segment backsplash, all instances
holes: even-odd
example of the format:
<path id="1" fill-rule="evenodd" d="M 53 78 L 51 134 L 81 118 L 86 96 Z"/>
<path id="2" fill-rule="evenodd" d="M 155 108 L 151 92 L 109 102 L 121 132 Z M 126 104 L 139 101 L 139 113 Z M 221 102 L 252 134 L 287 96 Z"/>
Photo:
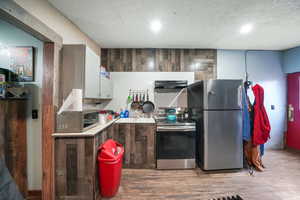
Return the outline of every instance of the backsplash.
<path id="1" fill-rule="evenodd" d="M 111 77 L 114 84 L 114 89 L 113 100 L 109 101 L 107 105 L 104 105 L 106 109 L 111 109 L 116 111 L 120 111 L 120 108 L 126 108 L 129 89 L 136 90 L 145 90 L 143 91 L 149 90 L 149 99 L 154 103 L 156 107 L 160 107 L 165 105 L 169 105 L 178 93 L 174 94 L 170 93 L 171 94 L 164 96 L 168 98 L 163 99 L 163 93 L 155 97 L 154 94 L 154 80 L 187 80 L 189 85 L 194 82 L 194 72 L 112 72 Z M 184 98 L 179 98 L 179 100 L 173 103 L 182 105 L 186 104 Z"/>
<path id="2" fill-rule="evenodd" d="M 154 102 L 157 108 L 176 107 L 187 108 L 187 90 L 185 87 L 184 89 L 171 92 L 154 92 Z"/>
<path id="3" fill-rule="evenodd" d="M 195 79 L 200 80 L 212 78 L 216 78 L 217 51 L 213 49 L 101 49 L 101 65 L 105 67 L 112 72 L 195 72 Z"/>

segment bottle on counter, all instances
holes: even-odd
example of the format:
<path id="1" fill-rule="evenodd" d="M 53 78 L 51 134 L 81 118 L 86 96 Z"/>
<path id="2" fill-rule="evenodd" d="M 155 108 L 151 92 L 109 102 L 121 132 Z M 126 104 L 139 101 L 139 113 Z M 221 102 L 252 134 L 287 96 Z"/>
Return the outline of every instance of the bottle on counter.
<path id="1" fill-rule="evenodd" d="M 126 109 L 125 108 L 124 114 L 124 118 L 129 118 L 129 111 Z"/>
<path id="2" fill-rule="evenodd" d="M 121 109 L 120 114 L 120 118 L 125 118 L 125 111 L 124 113 L 123 109 Z"/>

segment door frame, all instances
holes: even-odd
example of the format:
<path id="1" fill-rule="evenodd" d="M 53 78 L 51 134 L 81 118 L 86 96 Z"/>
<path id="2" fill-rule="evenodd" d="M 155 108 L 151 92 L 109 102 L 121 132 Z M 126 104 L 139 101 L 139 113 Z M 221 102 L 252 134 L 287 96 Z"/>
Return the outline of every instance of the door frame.
<path id="1" fill-rule="evenodd" d="M 299 147 L 297 145 L 297 147 L 293 144 L 292 146 L 290 142 L 291 140 L 289 135 L 291 134 L 290 126 L 294 126 L 289 123 L 294 123 L 298 124 L 297 122 L 293 120 L 292 122 L 290 121 L 289 117 L 290 107 L 291 104 L 292 106 L 293 111 L 291 111 L 293 116 L 292 118 L 298 118 L 296 117 L 295 116 L 295 112 L 298 112 L 299 114 L 300 106 L 299 98 L 300 92 L 300 72 L 295 72 L 287 74 L 287 128 L 284 140 L 284 148 L 295 151 L 300 151 Z M 290 93 L 291 91 L 289 80 L 290 82 L 290 78 L 295 78 L 292 76 L 296 76 L 297 82 L 297 86 L 294 87 L 297 87 L 297 105 L 292 105 L 291 103 L 290 99 L 291 95 Z M 295 124 L 294 125 L 295 127 Z"/>
<path id="2" fill-rule="evenodd" d="M 54 141 L 52 137 L 56 126 L 55 121 L 58 108 L 59 90 L 58 91 L 59 75 L 60 51 L 62 47 L 62 37 L 42 22 L 12 0 L 0 0 L 0 18 L 1 18 L 39 39 L 44 43 L 43 68 L 42 101 L 42 200 L 52 200 L 55 198 L 54 177 L 54 160 L 53 147 Z"/>

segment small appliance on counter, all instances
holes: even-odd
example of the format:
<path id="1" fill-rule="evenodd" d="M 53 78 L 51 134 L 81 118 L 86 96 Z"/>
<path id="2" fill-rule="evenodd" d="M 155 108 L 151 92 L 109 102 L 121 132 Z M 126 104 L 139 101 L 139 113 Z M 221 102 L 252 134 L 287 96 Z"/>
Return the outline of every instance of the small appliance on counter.
<path id="1" fill-rule="evenodd" d="M 242 132 L 242 80 L 209 80 L 205 81 L 200 81 L 188 86 L 188 108 L 191 119 L 195 120 L 197 125 L 196 144 L 196 159 L 198 166 L 204 170 L 213 170 L 236 169 L 243 168 L 243 155 Z"/>
<path id="2" fill-rule="evenodd" d="M 90 110 L 88 111 L 65 111 L 58 115 L 57 116 L 57 132 L 62 133 L 78 133 L 83 132 L 87 130 L 96 126 L 99 122 L 99 111 L 94 110 Z"/>

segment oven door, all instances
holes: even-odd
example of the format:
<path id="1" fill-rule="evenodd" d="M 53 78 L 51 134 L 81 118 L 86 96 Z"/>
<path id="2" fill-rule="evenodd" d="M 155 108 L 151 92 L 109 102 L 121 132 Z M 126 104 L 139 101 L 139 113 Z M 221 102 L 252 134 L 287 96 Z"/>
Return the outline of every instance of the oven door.
<path id="1" fill-rule="evenodd" d="M 195 136 L 196 134 L 195 127 L 183 127 L 179 128 L 167 127 L 158 127 L 156 137 L 157 153 L 156 151 L 157 163 L 157 169 L 173 169 L 190 168 L 194 168 L 195 164 Z"/>

